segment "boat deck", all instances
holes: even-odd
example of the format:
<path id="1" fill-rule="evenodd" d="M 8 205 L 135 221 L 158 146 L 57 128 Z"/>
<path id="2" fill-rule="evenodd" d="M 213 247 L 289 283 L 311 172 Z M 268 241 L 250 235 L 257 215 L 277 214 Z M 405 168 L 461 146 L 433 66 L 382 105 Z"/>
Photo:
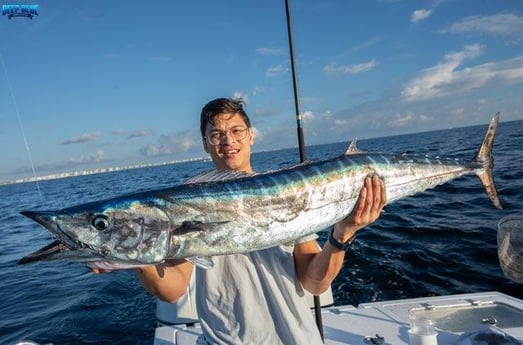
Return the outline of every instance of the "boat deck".
<path id="1" fill-rule="evenodd" d="M 523 301 L 498 292 L 486 292 L 469 294 L 397 300 L 362 304 L 357 307 L 351 306 L 333 306 L 322 309 L 325 344 L 409 344 L 409 332 L 410 327 L 409 318 L 412 315 L 433 320 L 436 325 L 438 345 L 452 344 L 465 332 L 489 324 L 493 325 L 523 343 Z M 191 326 L 183 325 L 160 326 L 156 329 L 154 345 L 178 345 L 195 344 L 201 330 L 197 323 Z"/>

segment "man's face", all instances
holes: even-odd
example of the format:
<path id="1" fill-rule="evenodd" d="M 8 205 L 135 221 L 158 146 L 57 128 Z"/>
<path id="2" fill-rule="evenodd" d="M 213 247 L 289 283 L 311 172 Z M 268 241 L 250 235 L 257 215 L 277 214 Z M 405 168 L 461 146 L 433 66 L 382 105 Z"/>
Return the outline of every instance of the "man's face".
<path id="1" fill-rule="evenodd" d="M 218 138 L 217 145 L 212 145 L 206 138 L 202 138 L 205 151 L 209 153 L 217 169 L 221 171 L 231 170 L 242 171 L 249 173 L 253 173 L 250 161 L 251 151 L 251 147 L 254 142 L 252 129 L 247 127 L 246 123 L 240 115 L 236 113 L 223 114 L 218 116 L 214 125 L 208 124 L 207 125 L 205 134 L 207 138 L 213 137 Z M 240 140 L 235 139 L 233 133 L 240 132 L 246 128 L 246 137 Z"/>

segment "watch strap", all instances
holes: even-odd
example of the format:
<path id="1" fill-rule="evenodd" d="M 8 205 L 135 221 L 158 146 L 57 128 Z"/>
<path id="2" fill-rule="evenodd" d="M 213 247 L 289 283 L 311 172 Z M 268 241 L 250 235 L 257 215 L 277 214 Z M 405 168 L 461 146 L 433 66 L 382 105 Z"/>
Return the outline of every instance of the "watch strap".
<path id="1" fill-rule="evenodd" d="M 344 251 L 346 251 L 349 249 L 352 242 L 354 238 L 354 236 L 349 239 L 348 241 L 344 243 L 339 241 L 335 239 L 333 235 L 334 231 L 334 227 L 333 227 L 330 232 L 328 240 L 331 245 L 337 249 Z"/>

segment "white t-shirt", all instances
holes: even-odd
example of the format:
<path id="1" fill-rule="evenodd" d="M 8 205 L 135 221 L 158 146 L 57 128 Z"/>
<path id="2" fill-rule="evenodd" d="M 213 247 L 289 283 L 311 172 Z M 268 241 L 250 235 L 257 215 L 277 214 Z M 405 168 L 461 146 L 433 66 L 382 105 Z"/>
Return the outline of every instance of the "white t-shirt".
<path id="1" fill-rule="evenodd" d="M 288 247 L 279 246 L 248 253 L 213 257 L 214 267 L 208 270 L 196 268 L 196 299 L 197 309 L 205 339 L 207 344 L 248 344 L 257 345 L 323 344 L 312 313 L 305 297 L 303 289 L 296 276 L 293 256 Z M 316 239 L 318 235 L 312 235 L 299 240 L 298 243 Z"/>

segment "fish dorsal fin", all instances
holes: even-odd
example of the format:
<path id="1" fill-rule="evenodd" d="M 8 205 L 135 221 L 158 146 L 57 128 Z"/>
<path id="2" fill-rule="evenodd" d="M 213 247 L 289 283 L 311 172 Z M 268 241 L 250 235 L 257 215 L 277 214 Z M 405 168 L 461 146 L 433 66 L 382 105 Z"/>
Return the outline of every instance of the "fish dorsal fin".
<path id="1" fill-rule="evenodd" d="M 349 145 L 347 149 L 344 154 L 344 155 L 348 155 L 362 153 L 362 151 L 357 148 L 356 143 L 357 140 L 355 139 L 353 139 Z"/>
<path id="2" fill-rule="evenodd" d="M 202 173 L 190 178 L 183 183 L 186 184 L 191 184 L 211 182 L 216 182 L 220 181 L 231 180 L 251 176 L 251 175 L 241 171 L 219 171 L 214 169 Z"/>

